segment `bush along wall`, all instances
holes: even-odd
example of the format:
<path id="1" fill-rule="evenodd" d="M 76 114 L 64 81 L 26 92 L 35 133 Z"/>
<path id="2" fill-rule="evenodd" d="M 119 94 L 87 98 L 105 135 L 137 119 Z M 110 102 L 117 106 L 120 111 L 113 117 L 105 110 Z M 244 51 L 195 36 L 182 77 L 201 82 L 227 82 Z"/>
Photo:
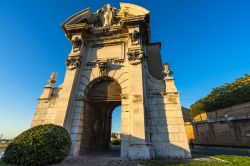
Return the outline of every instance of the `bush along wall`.
<path id="1" fill-rule="evenodd" d="M 190 115 L 193 117 L 198 114 L 204 112 L 209 112 L 239 104 L 245 103 L 250 101 L 250 74 L 246 74 L 246 75 L 242 77 L 237 79 L 233 82 L 231 83 L 227 83 L 219 87 L 215 88 L 205 97 L 197 101 L 193 104 L 192 103 L 191 108 Z"/>
<path id="2" fill-rule="evenodd" d="M 70 150 L 71 144 L 70 136 L 66 130 L 63 127 L 51 124 L 47 124 L 45 125 L 40 125 L 27 130 L 19 135 L 10 143 L 6 149 L 4 154 L 3 161 L 7 163 L 16 165 L 39 166 L 53 164 L 57 163 L 65 159 L 68 154 Z"/>

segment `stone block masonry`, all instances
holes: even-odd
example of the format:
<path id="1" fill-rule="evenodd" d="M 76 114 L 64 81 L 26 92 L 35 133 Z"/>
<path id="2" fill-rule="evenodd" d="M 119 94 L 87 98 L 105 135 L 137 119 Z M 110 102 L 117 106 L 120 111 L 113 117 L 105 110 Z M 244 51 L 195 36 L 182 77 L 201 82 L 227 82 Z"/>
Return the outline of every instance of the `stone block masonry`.
<path id="1" fill-rule="evenodd" d="M 72 48 L 66 60 L 66 71 L 63 84 L 58 87 L 53 87 L 56 80 L 56 74 L 53 73 L 40 98 L 38 104 L 32 124 L 34 126 L 41 124 L 52 123 L 65 127 L 71 135 L 72 143 L 70 155 L 75 156 L 81 155 L 87 153 L 92 150 L 97 150 L 109 148 L 111 129 L 112 111 L 116 106 L 121 105 L 122 112 L 121 119 L 121 137 L 122 141 L 120 158 L 125 159 L 179 158 L 190 158 L 191 156 L 185 131 L 178 92 L 175 86 L 174 80 L 171 76 L 172 72 L 168 64 L 162 65 L 160 53 L 160 43 L 150 43 L 150 13 L 148 10 L 136 5 L 127 3 L 120 3 L 120 9 L 117 9 L 108 4 L 104 6 L 96 12 L 92 12 L 89 8 L 83 10 L 70 17 L 61 24 L 66 36 L 72 43 Z"/>

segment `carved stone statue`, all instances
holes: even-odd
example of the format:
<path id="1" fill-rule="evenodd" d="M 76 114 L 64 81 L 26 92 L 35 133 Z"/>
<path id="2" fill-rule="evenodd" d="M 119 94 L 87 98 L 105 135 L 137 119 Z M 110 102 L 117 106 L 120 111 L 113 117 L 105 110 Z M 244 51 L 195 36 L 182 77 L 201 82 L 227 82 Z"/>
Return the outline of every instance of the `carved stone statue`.
<path id="1" fill-rule="evenodd" d="M 57 73 L 56 72 L 52 72 L 48 81 L 49 85 L 52 85 L 57 82 L 56 76 L 57 78 Z"/>
<path id="2" fill-rule="evenodd" d="M 72 42 L 72 49 L 73 53 L 79 52 L 81 47 L 82 41 L 77 37 L 76 37 L 71 40 Z"/>
<path id="3" fill-rule="evenodd" d="M 134 30 L 130 35 L 131 39 L 131 43 L 134 45 L 139 43 L 139 38 L 140 36 L 138 31 L 136 30 Z"/>
<path id="4" fill-rule="evenodd" d="M 112 20 L 114 15 L 114 9 L 110 4 L 106 4 L 108 5 L 105 5 L 98 11 L 99 17 L 102 23 L 103 28 L 104 27 L 109 26 L 112 24 Z"/>
<path id="5" fill-rule="evenodd" d="M 170 67 L 168 63 L 166 63 L 165 62 L 164 67 L 163 73 L 165 77 L 170 77 L 173 73 L 174 72 L 170 70 Z"/>

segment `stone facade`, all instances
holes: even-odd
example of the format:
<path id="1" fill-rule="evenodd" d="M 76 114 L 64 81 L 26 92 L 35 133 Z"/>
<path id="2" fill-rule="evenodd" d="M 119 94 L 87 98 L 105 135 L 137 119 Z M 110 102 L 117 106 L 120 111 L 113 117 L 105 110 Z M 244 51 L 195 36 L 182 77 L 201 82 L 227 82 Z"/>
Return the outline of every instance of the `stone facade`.
<path id="1" fill-rule="evenodd" d="M 50 80 L 48 85 L 44 86 L 44 91 L 39 99 L 32 126 L 50 123 L 56 124 L 65 127 L 71 135 L 72 142 L 71 155 L 76 156 L 87 152 L 92 149 L 106 148 L 110 139 L 110 132 L 111 128 L 110 124 L 112 110 L 115 106 L 120 105 L 122 110 L 121 125 L 121 137 L 122 141 L 121 150 L 121 158 L 126 159 L 174 158 L 191 158 L 179 98 L 179 94 L 175 86 L 173 77 L 171 77 L 172 72 L 167 64 L 164 67 L 164 73 L 162 65 L 160 53 L 160 43 L 150 43 L 150 32 L 149 11 L 137 5 L 126 3 L 120 3 L 120 9 L 116 9 L 110 5 L 104 5 L 101 9 L 94 13 L 88 8 L 77 13 L 69 18 L 61 25 L 65 32 L 67 37 L 72 43 L 72 49 L 66 61 L 67 68 L 63 84 L 57 87 L 52 86 L 55 81 Z M 56 80 L 54 73 L 51 80 Z"/>

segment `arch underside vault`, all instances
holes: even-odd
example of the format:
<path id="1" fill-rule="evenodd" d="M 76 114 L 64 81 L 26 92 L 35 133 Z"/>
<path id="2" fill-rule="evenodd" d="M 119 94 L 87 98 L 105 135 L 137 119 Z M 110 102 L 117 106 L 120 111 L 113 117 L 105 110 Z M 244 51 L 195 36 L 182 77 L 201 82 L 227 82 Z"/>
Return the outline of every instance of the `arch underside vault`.
<path id="1" fill-rule="evenodd" d="M 114 81 L 110 79 L 105 78 L 103 79 L 99 79 L 96 81 L 91 82 L 85 92 L 86 99 L 85 102 L 85 108 L 83 114 L 83 127 L 81 143 L 80 150 L 80 154 L 83 154 L 89 151 L 94 150 L 100 150 L 104 149 L 109 148 L 110 142 L 111 128 L 112 116 L 112 112 L 116 106 L 120 105 L 121 101 L 121 89 L 119 85 Z"/>

